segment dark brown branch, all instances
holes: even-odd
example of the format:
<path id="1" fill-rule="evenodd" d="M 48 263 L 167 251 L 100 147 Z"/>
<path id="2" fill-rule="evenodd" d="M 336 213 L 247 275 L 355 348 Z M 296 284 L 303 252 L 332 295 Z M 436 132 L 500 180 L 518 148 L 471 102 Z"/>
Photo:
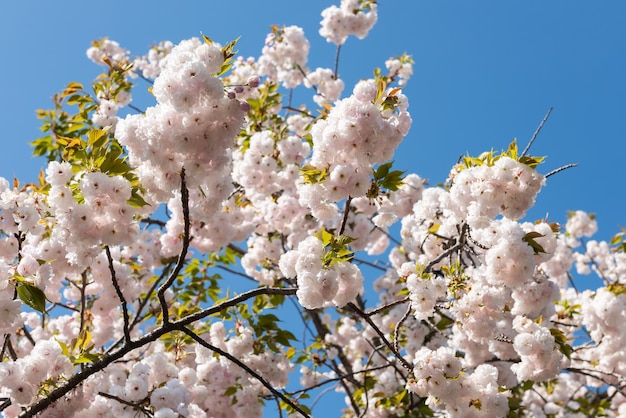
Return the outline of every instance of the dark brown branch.
<path id="1" fill-rule="evenodd" d="M 384 334 L 365 312 L 361 310 L 355 305 L 352 302 L 347 305 L 349 307 L 356 313 L 366 321 L 373 329 L 383 342 L 408 371 L 412 371 L 413 367 L 395 348 L 388 340 Z"/>
<path id="2" fill-rule="evenodd" d="M 217 347 L 212 345 L 201 338 L 194 332 L 183 326 L 177 328 L 184 332 L 199 344 L 206 348 L 223 356 L 241 368 L 257 380 L 273 394 L 278 397 L 292 408 L 297 411 L 304 417 L 311 418 L 308 414 L 283 394 L 277 390 L 259 374 L 234 356 L 227 352 Z"/>
<path id="3" fill-rule="evenodd" d="M 7 333 L 3 336 L 5 337 L 3 345 L 2 350 L 0 353 L 0 361 L 3 361 L 2 360 L 8 351 L 10 358 L 14 361 L 18 360 L 17 359 L 17 355 L 12 345 L 11 339 L 11 335 Z"/>
<path id="4" fill-rule="evenodd" d="M 161 220 L 149 218 L 144 218 L 139 221 L 148 225 L 157 225 L 163 228 L 166 226 L 166 222 L 165 222 Z"/>
<path id="5" fill-rule="evenodd" d="M 348 196 L 345 203 L 343 217 L 340 229 L 338 235 L 342 235 L 344 233 L 346 224 L 347 224 L 347 220 L 350 210 L 350 206 L 352 198 L 351 196 Z"/>
<path id="6" fill-rule="evenodd" d="M 407 295 L 407 297 L 389 303 L 385 305 L 367 312 L 366 311 L 366 315 L 371 316 L 381 312 L 393 306 L 407 302 L 411 299 Z"/>
<path id="7" fill-rule="evenodd" d="M 394 347 L 397 353 L 398 351 L 399 353 L 399 330 L 403 323 L 405 322 L 409 315 L 411 311 L 412 306 L 409 304 L 403 316 L 398 322 L 394 328 Z"/>
<path id="8" fill-rule="evenodd" d="M 85 323 L 86 295 L 85 291 L 87 284 L 87 274 L 85 270 L 81 274 L 81 286 L 79 287 L 81 300 L 80 305 L 80 326 L 79 330 L 82 332 L 84 329 Z M 110 264 L 109 268 L 112 268 L 112 264 Z"/>
<path id="9" fill-rule="evenodd" d="M 164 294 L 178 276 L 184 265 L 190 242 L 190 226 L 189 203 L 189 194 L 186 183 L 184 166 L 180 172 L 181 182 L 181 200 L 183 212 L 184 222 L 183 247 L 178 257 L 177 264 L 166 281 L 160 286 L 157 293 L 161 306 L 164 325 L 169 323 L 169 309 Z"/>
<path id="10" fill-rule="evenodd" d="M 168 273 L 172 265 L 172 262 L 164 267 L 158 279 L 156 279 L 144 298 L 140 302 L 133 320 L 129 326 L 129 331 L 133 329 L 137 325 L 141 319 L 142 312 L 145 307 L 148 303 L 152 294 L 161 281 Z M 124 341 L 124 336 L 110 346 L 105 352 L 105 355 L 112 351 Z"/>
<path id="11" fill-rule="evenodd" d="M 113 352 L 106 354 L 102 357 L 71 377 L 62 385 L 50 392 L 47 396 L 23 411 L 20 417 L 25 418 L 33 417 L 40 412 L 44 410 L 65 395 L 78 386 L 90 376 L 101 371 L 109 365 L 122 358 L 127 354 L 148 344 L 173 331 L 178 330 L 198 320 L 210 315 L 214 314 L 259 295 L 267 294 L 294 295 L 297 289 L 293 288 L 257 288 L 230 299 L 212 307 L 181 319 L 177 321 L 164 324 L 153 331 L 136 340 L 132 340 Z"/>
<path id="12" fill-rule="evenodd" d="M 125 400 L 117 396 L 102 392 L 101 391 L 97 394 L 106 398 L 114 400 L 120 403 L 128 406 L 132 408 L 137 410 L 147 416 L 152 417 L 152 413 L 148 410 L 134 403 Z"/>
<path id="13" fill-rule="evenodd" d="M 283 288 L 263 287 L 259 287 L 243 293 L 219 304 L 202 310 L 184 317 L 172 323 L 172 324 L 187 325 L 211 315 L 215 314 L 234 306 L 251 298 L 261 295 L 292 295 L 296 294 L 297 288 Z"/>
<path id="14" fill-rule="evenodd" d="M 245 255 L 246 253 L 246 251 L 234 244 L 231 243 L 227 245 L 228 248 L 236 252 L 241 256 Z"/>
<path id="15" fill-rule="evenodd" d="M 121 303 L 123 313 L 124 329 L 124 336 L 126 343 L 129 343 L 131 340 L 129 328 L 129 315 L 128 310 L 127 303 L 117 280 L 112 256 L 109 247 L 105 245 L 105 251 L 107 256 L 112 282 L 119 299 Z"/>
<path id="16" fill-rule="evenodd" d="M 26 327 L 27 326 L 24 326 L 19 329 L 24 333 L 25 338 L 26 338 L 34 347 L 36 343 L 34 339 Z"/>
<path id="17" fill-rule="evenodd" d="M 359 414 L 359 407 L 353 398 L 350 388 L 345 380 L 347 380 L 352 384 L 358 387 L 360 382 L 353 378 L 353 371 L 351 363 L 343 351 L 343 347 L 334 345 L 337 350 L 337 355 L 346 372 L 342 374 L 335 360 L 331 360 L 332 366 L 331 368 L 338 374 L 343 376 L 339 381 L 348 396 L 348 398 L 355 413 Z M 329 332 L 327 326 L 322 321 L 317 311 L 313 310 L 307 310 L 308 313 L 313 323 L 317 333 L 321 341 L 325 341 L 325 337 Z"/>

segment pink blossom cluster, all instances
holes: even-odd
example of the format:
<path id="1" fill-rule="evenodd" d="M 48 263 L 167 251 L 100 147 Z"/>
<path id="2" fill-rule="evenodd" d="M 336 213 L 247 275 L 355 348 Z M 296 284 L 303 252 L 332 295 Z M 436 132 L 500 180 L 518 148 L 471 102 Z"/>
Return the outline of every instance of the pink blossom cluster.
<path id="1" fill-rule="evenodd" d="M 266 75 L 272 79 L 276 80 L 286 88 L 293 88 L 303 83 L 304 76 L 308 71 L 307 67 L 308 55 L 310 47 L 309 41 L 306 38 L 303 29 L 297 26 L 289 26 L 281 28 L 277 28 L 266 37 L 265 44 L 262 51 L 262 55 L 258 60 L 259 70 L 261 75 Z"/>
<path id="2" fill-rule="evenodd" d="M 453 199 L 457 200 L 460 207 L 466 207 L 468 212 L 481 216 L 492 218 L 500 213 L 512 219 L 518 219 L 524 216 L 525 212 L 534 204 L 535 198 L 545 180 L 537 171 L 524 164 L 507 157 L 501 157 L 492 166 L 482 165 L 462 170 L 454 179 L 450 192 Z"/>
<path id="3" fill-rule="evenodd" d="M 384 63 L 389 72 L 391 78 L 398 78 L 398 85 L 401 86 L 407 85 L 406 84 L 413 74 L 413 66 L 411 62 L 404 61 L 396 57 L 397 58 L 390 58 Z"/>
<path id="4" fill-rule="evenodd" d="M 333 103 L 339 99 L 344 88 L 344 83 L 331 69 L 325 68 L 316 68 L 315 70 L 307 74 L 303 84 L 307 87 L 315 87 L 316 94 L 313 97 L 314 102 L 320 106 L 329 105 Z"/>
<path id="5" fill-rule="evenodd" d="M 218 44 L 207 44 L 194 37 L 177 45 L 164 59 L 162 71 L 154 81 L 153 92 L 158 104 L 149 108 L 144 115 L 131 115 L 119 121 L 115 132 L 118 139 L 128 150 L 129 160 L 136 168 L 137 173 L 149 196 L 157 203 L 167 201 L 172 195 L 172 191 L 179 189 L 179 172 L 184 167 L 188 174 L 190 188 L 202 188 L 208 200 L 217 204 L 227 197 L 231 189 L 230 183 L 221 180 L 228 175 L 230 164 L 229 149 L 242 126 L 244 113 L 238 100 L 228 98 L 221 80 L 215 76 L 222 66 L 224 57 Z"/>
<path id="6" fill-rule="evenodd" d="M 301 305 L 308 309 L 314 309 L 332 305 L 342 307 L 354 300 L 362 289 L 363 277 L 358 267 L 350 262 L 338 262 L 330 266 L 324 266 L 322 260 L 324 249 L 322 242 L 316 237 L 309 237 L 299 243 L 297 249 L 289 251 L 279 258 L 279 266 L 284 276 L 288 278 L 297 278 L 298 286 L 297 296 Z"/>
<path id="7" fill-rule="evenodd" d="M 353 35 L 361 39 L 365 38 L 370 30 L 377 21 L 377 5 L 375 1 L 353 0 L 342 0 L 339 7 L 333 5 L 324 10 L 322 13 L 323 20 L 321 22 L 320 35 L 330 42 L 340 45 L 344 44 L 349 35 Z"/>
<path id="8" fill-rule="evenodd" d="M 412 120 L 407 110 L 408 104 L 405 95 L 397 94 L 398 104 L 396 110 L 390 110 L 383 107 L 379 103 L 375 103 L 377 86 L 373 79 L 357 83 L 351 97 L 337 101 L 326 119 L 318 120 L 313 126 L 311 132 L 314 145 L 310 164 L 320 169 L 327 169 L 329 176 L 319 183 L 300 183 L 299 188 L 300 199 L 310 207 L 314 215 L 320 219 L 325 220 L 333 216 L 335 212 L 333 204 L 346 198 L 364 196 L 370 187 L 370 180 L 375 165 L 383 163 L 391 159 L 396 147 L 408 132 Z"/>
<path id="9" fill-rule="evenodd" d="M 502 417 L 507 415 L 508 407 L 507 392 L 501 391 L 498 382 L 498 369 L 492 365 L 482 364 L 471 373 L 463 373 L 462 362 L 455 351 L 446 347 L 440 347 L 435 351 L 423 346 L 416 354 L 414 361 L 415 365 L 413 372 L 415 379 L 407 384 L 408 388 L 413 392 L 427 398 L 427 403 L 436 408 L 444 407 L 450 417 L 478 417 L 487 416 Z"/>
<path id="10" fill-rule="evenodd" d="M 163 41 L 153 46 L 145 56 L 135 58 L 133 70 L 136 72 L 140 72 L 143 77 L 150 79 L 155 79 L 160 73 L 165 62 L 164 58 L 170 53 L 174 46 L 174 44 L 170 41 Z"/>

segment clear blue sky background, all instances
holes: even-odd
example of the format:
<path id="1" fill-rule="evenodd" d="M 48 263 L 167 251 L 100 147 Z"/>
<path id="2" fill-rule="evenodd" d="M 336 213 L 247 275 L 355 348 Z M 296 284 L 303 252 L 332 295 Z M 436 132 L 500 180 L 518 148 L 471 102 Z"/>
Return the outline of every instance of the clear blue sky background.
<path id="1" fill-rule="evenodd" d="M 607 239 L 626 224 L 624 173 L 626 148 L 626 3 L 620 0 L 586 1 L 571 0 L 487 1 L 379 0 L 379 21 L 365 41 L 350 38 L 342 50 L 339 72 L 346 82 L 348 95 L 356 79 L 370 77 L 374 67 L 383 67 L 386 58 L 406 52 L 415 58 L 415 73 L 404 93 L 409 96 L 413 127 L 396 155 L 397 167 L 427 177 L 432 185 L 442 181 L 461 154 L 503 149 L 515 136 L 522 149 L 549 108 L 555 108 L 530 153 L 550 156 L 540 170 L 544 173 L 571 162 L 581 165 L 551 177 L 529 216 L 533 220 L 549 214 L 551 220 L 565 222 L 567 210 L 583 209 L 598 214 L 601 238 Z M 0 13 L 0 43 L 3 56 L 0 72 L 0 117 L 2 149 L 0 176 L 33 182 L 43 161 L 32 158 L 28 142 L 40 135 L 34 110 L 51 106 L 50 97 L 72 80 L 88 84 L 100 71 L 84 55 L 92 40 L 107 36 L 140 56 L 153 44 L 163 40 L 177 41 L 204 33 L 221 44 L 242 35 L 238 48 L 241 55 L 258 57 L 271 24 L 302 26 L 311 43 L 310 68 L 333 66 L 335 48 L 318 35 L 321 10 L 339 0 L 296 1 L 292 0 L 221 2 L 214 1 L 194 2 L 73 1 L 41 2 L 26 0 L 7 2 Z M 150 103 L 135 103 L 144 108 Z"/>
<path id="2" fill-rule="evenodd" d="M 342 51 L 340 71 L 349 92 L 355 80 L 370 76 L 372 68 L 384 66 L 385 58 L 407 52 L 416 60 L 414 76 L 407 88 L 414 125 L 396 157 L 399 168 L 418 173 L 434 184 L 443 180 L 460 154 L 505 148 L 515 136 L 523 148 L 550 106 L 555 108 L 532 150 L 536 154 L 550 156 L 542 169 L 544 173 L 573 161 L 581 165 L 550 178 L 530 216 L 534 219 L 549 213 L 552 220 L 563 221 L 567 210 L 580 209 L 594 212 L 599 216 L 601 237 L 606 238 L 625 225 L 623 174 L 626 140 L 626 3 L 618 0 L 595 2 L 567 0 L 504 2 L 498 0 L 469 2 L 457 1 L 380 0 L 379 21 L 365 41 L 350 38 Z M 3 162 L 0 166 L 0 177 L 34 180 L 41 161 L 32 158 L 28 142 L 39 135 L 35 109 L 49 107 L 51 96 L 71 81 L 89 83 L 100 70 L 84 57 L 91 40 L 107 36 L 141 56 L 152 44 L 165 39 L 175 42 L 204 33 L 222 44 L 242 34 L 238 52 L 245 56 L 258 56 L 270 24 L 294 24 L 303 27 L 311 43 L 310 67 L 332 67 L 335 48 L 318 35 L 321 10 L 336 0 L 258 2 L 250 0 L 231 2 L 133 2 L 123 1 L 93 2 L 79 1 L 39 2 L 29 0 L 6 3 L 0 16 L 0 43 L 4 58 L 0 73 L 0 119 Z"/>

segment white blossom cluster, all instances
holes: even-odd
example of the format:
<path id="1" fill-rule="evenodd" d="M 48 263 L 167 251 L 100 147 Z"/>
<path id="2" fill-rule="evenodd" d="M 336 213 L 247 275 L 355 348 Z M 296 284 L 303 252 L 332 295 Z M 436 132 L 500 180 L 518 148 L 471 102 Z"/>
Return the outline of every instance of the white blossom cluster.
<path id="1" fill-rule="evenodd" d="M 462 373 L 462 361 L 451 348 L 441 347 L 435 351 L 423 346 L 416 354 L 414 362 L 415 366 L 413 373 L 416 380 L 408 383 L 409 390 L 427 398 L 427 404 L 431 404 L 436 407 L 444 405 L 450 417 L 479 417 L 488 416 L 501 417 L 506 416 L 508 409 L 508 403 L 506 392 L 499 390 L 498 377 L 498 369 L 492 365 L 486 364 L 481 364 L 470 374 Z"/>
<path id="2" fill-rule="evenodd" d="M 300 183 L 299 188 L 300 200 L 312 209 L 312 213 L 321 220 L 327 220 L 336 213 L 334 203 L 340 201 L 348 196 L 355 197 L 364 196 L 369 188 L 374 165 L 385 162 L 392 158 L 396 147 L 408 132 L 412 121 L 407 110 L 408 102 L 404 95 L 398 94 L 398 104 L 395 110 L 383 109 L 375 103 L 377 86 L 373 79 L 357 83 L 351 97 L 337 101 L 326 119 L 317 120 L 311 131 L 314 145 L 310 163 L 320 169 L 327 169 L 329 173 L 328 178 L 319 183 Z"/>
<path id="3" fill-rule="evenodd" d="M 366 37 L 369 31 L 377 21 L 377 5 L 375 1 L 352 0 L 341 0 L 341 5 L 338 7 L 333 5 L 324 10 L 322 13 L 323 18 L 319 32 L 321 36 L 325 38 L 329 42 L 335 43 L 337 45 L 342 45 L 350 35 L 357 36 L 360 40 Z M 364 7 L 367 2 L 367 8 Z"/>
<path id="4" fill-rule="evenodd" d="M 286 88 L 293 88 L 303 83 L 304 76 L 308 71 L 307 67 L 308 55 L 310 47 L 309 41 L 306 38 L 302 28 L 295 26 L 289 26 L 278 29 L 267 35 L 261 56 L 258 60 L 260 74 L 275 79 Z"/>
<path id="5" fill-rule="evenodd" d="M 217 204 L 230 194 L 230 183 L 221 180 L 228 175 L 230 167 L 230 156 L 229 149 L 242 126 L 244 113 L 238 100 L 228 98 L 221 80 L 215 76 L 222 66 L 224 58 L 219 45 L 203 43 L 197 37 L 180 43 L 164 58 L 163 69 L 154 82 L 153 92 L 158 104 L 149 108 L 144 115 L 131 115 L 119 121 L 115 133 L 119 141 L 128 149 L 129 160 L 137 169 L 137 173 L 149 196 L 157 203 L 167 201 L 172 195 L 172 190 L 179 190 L 179 172 L 184 167 L 188 174 L 190 188 L 202 188 L 209 200 Z"/>
<path id="6" fill-rule="evenodd" d="M 309 237 L 299 243 L 298 249 L 289 251 L 280 258 L 279 267 L 286 278 L 297 278 L 298 286 L 297 296 L 301 305 L 308 309 L 314 309 L 332 305 L 342 307 L 354 300 L 362 289 L 363 277 L 358 267 L 348 262 L 338 262 L 330 266 L 324 266 L 322 260 L 324 248 L 322 242 L 316 237 Z"/>

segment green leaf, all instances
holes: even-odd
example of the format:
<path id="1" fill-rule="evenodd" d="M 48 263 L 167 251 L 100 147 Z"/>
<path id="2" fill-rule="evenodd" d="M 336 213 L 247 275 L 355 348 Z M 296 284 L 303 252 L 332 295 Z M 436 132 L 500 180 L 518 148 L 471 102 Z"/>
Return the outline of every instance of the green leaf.
<path id="1" fill-rule="evenodd" d="M 310 184 L 314 184 L 323 182 L 329 175 L 327 168 L 319 169 L 312 165 L 305 165 L 300 169 L 303 177 L 304 177 L 305 183 Z"/>
<path id="2" fill-rule="evenodd" d="M 141 208 L 145 206 L 150 206 L 138 192 L 137 190 L 133 190 L 131 196 L 131 198 L 126 202 L 130 205 L 136 208 Z"/>
<path id="3" fill-rule="evenodd" d="M 322 240 L 323 245 L 326 246 L 330 244 L 333 238 L 333 235 L 327 231 L 323 227 L 320 231 L 315 234 L 315 238 L 316 236 L 321 242 Z"/>
<path id="4" fill-rule="evenodd" d="M 101 358 L 98 354 L 92 353 L 83 353 L 72 361 L 73 364 L 77 364 L 92 363 L 97 361 Z"/>
<path id="5" fill-rule="evenodd" d="M 535 241 L 535 238 L 543 237 L 546 236 L 535 231 L 531 231 L 531 232 L 526 233 L 522 239 L 525 242 L 533 248 L 535 255 L 539 254 L 540 253 L 547 253 L 544 249 L 540 244 Z"/>
<path id="6" fill-rule="evenodd" d="M 45 311 L 45 296 L 42 290 L 37 287 L 32 285 L 25 282 L 18 282 L 17 289 L 17 294 L 21 301 L 25 303 L 32 308 L 42 313 Z"/>
<path id="7" fill-rule="evenodd" d="M 550 328 L 550 334 L 554 337 L 556 345 L 559 347 L 559 351 L 565 355 L 569 360 L 574 350 L 571 345 L 567 343 L 567 338 L 564 333 L 560 329 L 556 328 Z"/>

